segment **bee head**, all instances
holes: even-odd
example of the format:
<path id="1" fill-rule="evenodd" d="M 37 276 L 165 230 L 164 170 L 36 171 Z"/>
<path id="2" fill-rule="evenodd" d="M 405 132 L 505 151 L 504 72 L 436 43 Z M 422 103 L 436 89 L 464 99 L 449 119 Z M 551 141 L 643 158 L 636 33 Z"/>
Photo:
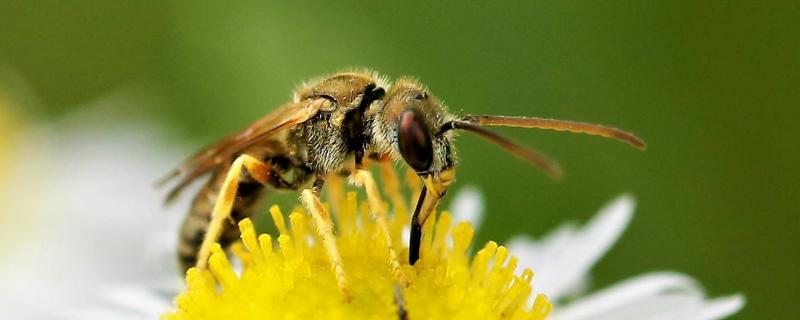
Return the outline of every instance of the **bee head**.
<path id="1" fill-rule="evenodd" d="M 401 159 L 421 177 L 425 179 L 429 177 L 437 178 L 450 175 L 443 173 L 454 167 L 454 149 L 452 145 L 452 132 L 441 131 L 442 126 L 455 118 L 447 112 L 440 100 L 429 94 L 424 87 L 413 81 L 405 79 L 401 79 L 394 84 L 386 94 L 380 110 L 376 115 L 376 121 L 373 132 L 380 134 L 385 148 L 396 158 Z"/>

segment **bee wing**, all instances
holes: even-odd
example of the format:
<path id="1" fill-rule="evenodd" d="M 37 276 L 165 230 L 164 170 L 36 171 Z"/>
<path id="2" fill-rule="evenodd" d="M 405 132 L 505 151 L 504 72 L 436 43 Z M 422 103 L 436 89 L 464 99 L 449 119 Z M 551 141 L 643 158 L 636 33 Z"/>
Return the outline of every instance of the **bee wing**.
<path id="1" fill-rule="evenodd" d="M 168 203 L 179 195 L 184 188 L 193 181 L 204 174 L 232 160 L 244 149 L 268 138 L 276 133 L 306 121 L 310 119 L 318 113 L 320 109 L 328 100 L 321 98 L 316 98 L 287 104 L 251 124 L 245 129 L 203 149 L 187 159 L 177 168 L 173 170 L 156 184 L 160 186 L 176 178 L 180 179 L 178 184 L 172 188 L 167 198 Z"/>

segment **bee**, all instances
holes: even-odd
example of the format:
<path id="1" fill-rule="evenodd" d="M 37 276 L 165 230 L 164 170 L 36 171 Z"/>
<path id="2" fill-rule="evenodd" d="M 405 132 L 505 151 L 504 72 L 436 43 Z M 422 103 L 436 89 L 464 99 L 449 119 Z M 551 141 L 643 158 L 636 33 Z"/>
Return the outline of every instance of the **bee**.
<path id="1" fill-rule="evenodd" d="M 335 242 L 331 218 L 319 199 L 326 177 L 333 174 L 349 174 L 358 184 L 365 186 L 373 215 L 388 239 L 388 231 L 377 188 L 365 165 L 364 157 L 386 162 L 396 160 L 406 164 L 423 182 L 411 221 L 408 263 L 413 264 L 419 260 L 422 227 L 455 179 L 455 150 L 453 143 L 457 130 L 476 134 L 536 166 L 555 178 L 561 177 L 561 170 L 557 164 L 534 150 L 523 147 L 485 128 L 491 126 L 535 128 L 582 133 L 618 139 L 640 149 L 645 149 L 645 143 L 633 134 L 614 128 L 594 124 L 530 117 L 475 115 L 455 116 L 420 83 L 410 78 L 401 78 L 393 83 L 374 72 L 353 71 L 339 73 L 301 85 L 296 91 L 292 100 L 234 135 L 229 136 L 195 154 L 166 176 L 162 183 L 174 179 L 178 180 L 167 199 L 173 199 L 191 182 L 207 174 L 212 176 L 195 197 L 181 228 L 177 255 L 184 270 L 191 267 L 206 268 L 211 246 L 216 242 L 226 248 L 240 237 L 234 224 L 251 215 L 253 204 L 269 190 L 301 190 L 300 199 L 316 223 L 340 290 L 348 301 L 350 297 L 346 277 Z M 388 241 L 393 270 L 399 282 L 407 284 L 390 240 Z"/>

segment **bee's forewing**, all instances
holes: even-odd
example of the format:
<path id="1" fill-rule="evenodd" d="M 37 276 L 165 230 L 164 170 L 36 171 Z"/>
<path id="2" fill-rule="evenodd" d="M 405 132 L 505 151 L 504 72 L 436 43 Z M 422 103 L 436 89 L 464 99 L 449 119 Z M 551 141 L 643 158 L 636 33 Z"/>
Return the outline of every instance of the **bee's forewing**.
<path id="1" fill-rule="evenodd" d="M 164 184 L 176 178 L 180 178 L 179 183 L 170 191 L 167 201 L 174 199 L 186 186 L 197 178 L 219 166 L 232 161 L 244 149 L 268 138 L 276 133 L 308 120 L 317 114 L 322 105 L 321 101 L 311 99 L 303 101 L 289 103 L 256 121 L 243 130 L 203 149 L 188 159 L 158 182 L 159 185 Z"/>

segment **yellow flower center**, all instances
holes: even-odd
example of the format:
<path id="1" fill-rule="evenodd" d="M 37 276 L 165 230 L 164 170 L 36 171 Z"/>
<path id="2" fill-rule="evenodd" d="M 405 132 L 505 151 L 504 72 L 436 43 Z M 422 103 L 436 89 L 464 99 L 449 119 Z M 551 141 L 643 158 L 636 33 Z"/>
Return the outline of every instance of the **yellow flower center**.
<path id="1" fill-rule="evenodd" d="M 213 249 L 208 271 L 189 270 L 186 277 L 187 289 L 177 297 L 175 310 L 163 315 L 162 319 L 456 319 L 545 319 L 552 308 L 544 295 L 537 296 L 532 305 L 528 303 L 531 292 L 532 271 L 527 269 L 521 274 L 514 273 L 518 261 L 503 247 L 490 241 L 471 258 L 468 253 L 474 231 L 468 223 L 459 223 L 452 228 L 452 216 L 443 212 L 437 221 L 430 220 L 424 227 L 421 259 L 413 266 L 403 261 L 402 269 L 411 282 L 409 287 L 404 288 L 397 284 L 390 268 L 387 246 L 377 226 L 369 217 L 367 205 L 359 207 L 355 193 L 349 193 L 339 208 L 337 242 L 347 274 L 353 298 L 349 303 L 343 301 L 326 255 L 310 218 L 297 210 L 289 216 L 289 226 L 285 224 L 283 215 L 275 205 L 270 212 L 280 234 L 276 241 L 268 234 L 256 235 L 252 221 L 244 220 L 239 224 L 243 246 L 234 247 L 233 251 L 244 267 L 237 273 L 219 246 Z M 404 258 L 409 248 L 399 240 L 408 216 L 401 214 L 390 218 L 391 231 L 395 247 Z"/>

